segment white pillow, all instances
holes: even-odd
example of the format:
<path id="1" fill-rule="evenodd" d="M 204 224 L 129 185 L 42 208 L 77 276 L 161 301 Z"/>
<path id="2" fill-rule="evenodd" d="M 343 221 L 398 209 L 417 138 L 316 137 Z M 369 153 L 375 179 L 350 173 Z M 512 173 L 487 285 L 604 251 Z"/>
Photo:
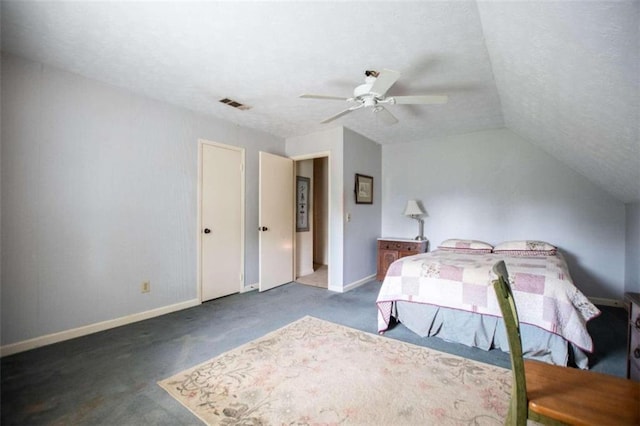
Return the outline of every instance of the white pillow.
<path id="1" fill-rule="evenodd" d="M 497 245 L 493 248 L 494 253 L 513 255 L 530 256 L 538 256 L 555 255 L 557 252 L 557 247 L 547 242 L 535 240 L 517 240 L 513 241 L 509 241 L 503 242 Z"/>
<path id="2" fill-rule="evenodd" d="M 470 253 L 491 253 L 493 248 L 490 244 L 480 241 L 476 240 L 456 239 L 449 239 L 442 242 L 438 247 L 439 249 L 459 252 Z"/>

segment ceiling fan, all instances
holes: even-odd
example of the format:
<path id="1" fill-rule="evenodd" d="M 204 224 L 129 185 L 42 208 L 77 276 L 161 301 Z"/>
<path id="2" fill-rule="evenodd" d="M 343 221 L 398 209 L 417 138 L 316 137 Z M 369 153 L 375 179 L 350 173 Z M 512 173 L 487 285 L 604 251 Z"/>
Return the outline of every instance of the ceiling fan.
<path id="1" fill-rule="evenodd" d="M 398 122 L 397 118 L 382 105 L 387 104 L 442 104 L 448 101 L 447 95 L 422 95 L 400 96 L 386 96 L 387 92 L 400 77 L 400 73 L 392 70 L 385 69 L 380 72 L 372 70 L 365 71 L 365 83 L 356 87 L 352 98 L 326 95 L 304 94 L 300 95 L 300 98 L 335 100 L 341 100 L 354 103 L 354 105 L 322 121 L 321 123 L 328 123 L 355 110 L 363 108 L 371 108 L 372 112 L 376 113 L 382 121 L 388 124 L 394 124 Z"/>

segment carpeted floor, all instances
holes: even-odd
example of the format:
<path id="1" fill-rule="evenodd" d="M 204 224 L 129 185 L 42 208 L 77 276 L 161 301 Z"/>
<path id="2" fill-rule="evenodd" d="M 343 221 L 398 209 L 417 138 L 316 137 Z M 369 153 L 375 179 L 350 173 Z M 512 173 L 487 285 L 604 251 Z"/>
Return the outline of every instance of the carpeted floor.
<path id="1" fill-rule="evenodd" d="M 193 308 L 3 358 L 1 362 L 1 388 L 0 423 L 4 425 L 63 424 L 86 425 L 129 425 L 134 424 L 175 425 L 202 424 L 199 420 L 158 386 L 157 382 L 255 339 L 308 315 L 376 334 L 376 312 L 375 302 L 380 283 L 372 281 L 347 293 L 340 294 L 317 288 L 291 283 L 263 293 L 253 292 L 234 295 L 208 302 Z M 593 370 L 624 377 L 626 366 L 626 312 L 622 309 L 603 307 L 603 314 L 588 324 L 597 349 L 590 358 Z M 509 367 L 508 355 L 499 351 L 484 351 L 446 342 L 436 338 L 420 338 L 399 324 L 384 336 L 504 367 Z M 326 392 L 340 392 L 340 389 L 326 389 Z"/>

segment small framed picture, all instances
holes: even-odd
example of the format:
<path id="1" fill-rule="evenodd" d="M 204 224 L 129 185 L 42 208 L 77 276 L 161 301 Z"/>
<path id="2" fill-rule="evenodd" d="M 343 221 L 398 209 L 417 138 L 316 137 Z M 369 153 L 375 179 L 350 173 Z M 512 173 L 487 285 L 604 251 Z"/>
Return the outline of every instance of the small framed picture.
<path id="1" fill-rule="evenodd" d="M 309 196 L 310 178 L 306 177 L 297 176 L 296 183 L 296 232 L 302 232 L 309 231 Z"/>
<path id="2" fill-rule="evenodd" d="M 356 204 L 373 204 L 373 177 L 360 174 L 355 174 L 355 196 Z"/>

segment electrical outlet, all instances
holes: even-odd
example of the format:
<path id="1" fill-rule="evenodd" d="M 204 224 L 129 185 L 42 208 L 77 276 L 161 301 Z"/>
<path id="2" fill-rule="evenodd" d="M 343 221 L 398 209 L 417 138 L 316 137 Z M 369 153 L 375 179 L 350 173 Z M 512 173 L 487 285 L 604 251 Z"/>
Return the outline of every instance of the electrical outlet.
<path id="1" fill-rule="evenodd" d="M 141 285 L 141 293 L 146 293 L 150 292 L 150 281 L 144 281 Z"/>

